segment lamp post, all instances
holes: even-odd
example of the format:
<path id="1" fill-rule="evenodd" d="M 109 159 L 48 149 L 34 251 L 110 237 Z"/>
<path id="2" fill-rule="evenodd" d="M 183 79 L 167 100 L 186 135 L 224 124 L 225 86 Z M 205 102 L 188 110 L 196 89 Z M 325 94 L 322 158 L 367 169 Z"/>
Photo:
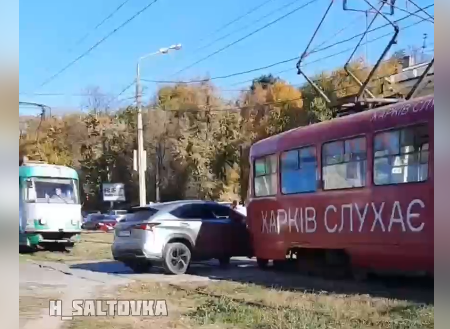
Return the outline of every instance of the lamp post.
<path id="1" fill-rule="evenodd" d="M 143 129 L 142 110 L 141 97 L 140 74 L 140 62 L 145 59 L 152 56 L 162 54 L 166 54 L 173 50 L 179 50 L 183 47 L 179 44 L 173 45 L 167 48 L 162 48 L 156 52 L 145 55 L 139 58 L 137 63 L 136 80 L 136 92 L 137 116 L 138 142 L 138 148 L 137 153 L 139 180 L 139 186 L 140 206 L 142 207 L 146 205 L 146 183 L 145 174 L 146 170 L 145 165 L 146 162 L 144 158 L 144 142 Z"/>

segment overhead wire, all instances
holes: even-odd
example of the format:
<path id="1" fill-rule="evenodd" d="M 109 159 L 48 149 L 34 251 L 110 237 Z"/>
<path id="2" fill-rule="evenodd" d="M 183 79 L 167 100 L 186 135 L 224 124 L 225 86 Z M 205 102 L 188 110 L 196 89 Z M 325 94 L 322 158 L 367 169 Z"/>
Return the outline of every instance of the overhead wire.
<path id="1" fill-rule="evenodd" d="M 234 73 L 222 76 L 212 77 L 207 79 L 183 81 L 175 80 L 158 80 L 140 79 L 145 82 L 163 84 L 187 84 L 202 83 L 214 80 L 224 79 L 242 75 L 259 71 L 298 60 L 301 57 L 297 56 L 292 58 L 291 58 L 264 66 L 244 71 Z M 330 45 L 313 50 L 310 54 L 317 53 L 330 49 L 338 45 L 349 42 L 364 34 L 360 33 L 344 40 L 338 41 Z M 346 49 L 306 63 L 303 65 L 306 66 L 326 60 L 346 53 L 354 49 L 353 47 Z M 126 86 L 119 94 L 115 96 L 115 100 L 122 95 L 136 82 L 134 80 Z M 401 30 L 407 29 L 417 25 L 425 21 L 423 18 L 422 20 L 403 27 Z M 393 33 L 388 33 L 367 42 L 372 43 L 388 36 Z M 287 72 L 297 70 L 294 68 L 290 68 L 274 73 L 277 74 L 285 73 Z M 251 82 L 255 79 L 243 81 L 229 85 L 230 87 L 249 82 Z M 381 29 L 391 24 L 386 24 L 368 31 L 370 33 Z M 409 14 L 395 21 L 396 23 L 404 20 L 414 15 Z M 423 8 L 422 10 L 434 7 L 434 3 Z M 47 94 L 41 94 L 44 96 Z M 318 46 L 324 45 L 322 44 Z"/>
<path id="2" fill-rule="evenodd" d="M 209 35 L 201 40 L 199 41 L 201 42 L 206 39 L 220 32 L 233 24 L 250 15 L 263 7 L 269 3 L 273 1 L 274 0 L 266 0 L 266 1 L 261 4 L 260 4 L 255 7 L 254 7 L 242 15 L 230 21 L 214 31 L 214 32 Z"/>
<path id="3" fill-rule="evenodd" d="M 202 83 L 214 80 L 228 79 L 229 78 L 259 71 L 298 60 L 300 56 L 295 57 L 291 58 L 267 65 L 265 66 L 221 76 L 217 76 L 198 80 L 181 81 L 173 80 L 160 80 L 140 79 L 145 82 L 164 84 L 189 84 Z M 338 56 L 353 50 L 355 47 L 351 47 L 339 52 L 323 57 L 319 59 L 308 62 L 303 65 L 304 66 L 310 65 L 331 58 Z M 340 45 L 344 43 L 343 41 L 339 41 L 335 43 L 328 46 L 311 51 L 310 54 L 317 53 L 327 50 L 331 48 L 336 45 Z M 382 39 L 393 34 L 390 32 L 361 44 L 363 45 L 372 43 Z M 424 22 L 424 20 L 422 20 L 401 28 L 403 30 L 410 28 Z M 364 34 L 362 33 L 345 40 L 347 42 L 349 42 Z M 368 32 L 372 32 L 377 30 L 380 28 L 375 28 Z M 284 72 L 296 70 L 295 69 L 288 69 Z"/>
<path id="4" fill-rule="evenodd" d="M 120 93 L 115 96 L 108 102 L 107 106 L 109 107 L 112 103 L 116 101 L 120 102 L 119 97 L 121 96 L 130 88 L 135 84 L 135 81 L 133 81 L 130 83 L 120 91 Z"/>
<path id="5" fill-rule="evenodd" d="M 315 53 L 324 51 L 339 45 L 352 41 L 357 38 L 362 36 L 366 33 L 363 32 L 348 38 L 332 44 L 328 46 L 320 48 L 310 52 L 309 55 Z M 376 27 L 368 31 L 367 32 L 367 33 L 371 33 L 392 25 L 391 23 L 386 23 L 386 24 Z M 413 14 L 412 13 L 405 16 L 394 21 L 394 23 L 399 23 L 413 16 Z M 432 7 L 434 7 L 434 3 L 429 5 L 423 8 L 428 9 Z M 425 21 L 424 19 L 419 22 L 421 23 Z M 420 11 L 420 10 L 417 11 L 413 13 L 421 12 Z M 401 28 L 404 29 L 406 28 Z"/>
<path id="6" fill-rule="evenodd" d="M 424 8 L 420 6 L 413 0 L 406 0 L 412 4 L 422 12 L 432 19 L 434 22 L 435 18 L 435 17 L 427 12 Z"/>
<path id="7" fill-rule="evenodd" d="M 208 55 L 180 70 L 172 75 L 177 75 L 189 69 L 210 58 L 237 44 L 241 42 L 263 30 L 273 25 L 305 8 L 313 3 L 314 3 L 320 0 L 311 0 L 303 5 L 298 7 L 284 15 L 272 21 L 257 29 L 246 35 L 231 43 Z"/>
<path id="8" fill-rule="evenodd" d="M 89 31 L 77 41 L 72 45 L 73 46 L 66 51 L 71 54 L 75 47 L 76 47 L 86 40 L 93 32 L 97 30 L 102 26 L 109 20 L 127 4 L 130 0 L 125 0 L 113 11 L 106 17 L 97 24 L 94 28 Z M 47 68 L 45 70 L 46 74 L 51 69 Z"/>
<path id="9" fill-rule="evenodd" d="M 214 107 L 209 106 L 203 110 L 198 109 L 180 110 L 176 110 L 176 112 L 202 112 L 206 111 L 217 112 L 229 112 L 238 111 L 254 107 L 256 105 L 252 105 L 248 104 L 250 105 L 237 106 L 230 108 L 224 108 L 221 106 L 212 106 Z M 266 102 L 257 104 L 259 106 L 264 106 L 282 104 L 288 103 L 301 100 L 305 100 L 305 96 L 300 96 L 302 97 L 298 97 L 290 99 Z M 344 87 L 340 88 L 331 90 L 327 90 L 327 92 L 335 93 L 346 89 L 349 87 Z M 387 74 L 385 75 L 378 79 L 383 79 L 392 75 Z M 359 70 L 367 69 L 366 67 Z M 241 90 L 244 91 L 249 91 L 247 90 Z M 218 109 L 213 109 L 216 107 Z"/>
<path id="10" fill-rule="evenodd" d="M 407 10 L 395 5 L 389 5 L 396 9 L 405 13 L 409 13 L 418 18 L 423 19 L 434 24 L 434 18 L 425 18 L 417 13 L 413 13 L 408 10 Z M 420 12 L 423 12 L 421 9 Z"/>
<path id="11" fill-rule="evenodd" d="M 73 47 L 75 47 L 79 45 L 87 39 L 93 32 L 97 30 L 102 26 L 109 20 L 125 6 L 130 0 L 126 0 L 119 4 L 119 6 L 101 21 L 91 30 L 89 31 L 75 43 Z"/>
<path id="12" fill-rule="evenodd" d="M 292 58 L 281 61 L 264 66 L 245 71 L 238 72 L 222 76 L 218 76 L 205 79 L 184 81 L 176 80 L 159 80 L 141 79 L 141 81 L 145 82 L 161 84 L 194 84 L 203 83 L 215 80 L 225 79 L 259 71 L 298 60 L 301 57 L 297 56 Z M 335 53 L 307 62 L 303 64 L 304 67 L 321 62 L 328 59 L 342 55 L 353 50 L 355 47 L 350 47 Z M 119 93 L 113 98 L 117 99 L 126 92 L 129 88 L 135 84 L 135 79 L 124 88 Z M 390 32 L 368 41 L 368 44 L 378 41 L 393 34 Z M 241 81 L 227 86 L 231 87 L 246 83 L 252 82 L 255 79 L 251 79 L 243 81 Z M 422 20 L 403 27 L 401 30 L 404 30 L 413 27 L 425 21 Z M 276 75 L 296 70 L 294 67 L 273 73 Z M 67 94 L 36 94 L 36 96 L 42 95 L 43 96 L 49 96 L 53 95 L 62 96 Z M 85 95 L 88 96 L 87 94 L 76 94 L 81 96 Z M 353 40 L 356 37 L 360 36 L 359 34 L 351 39 Z M 136 98 L 134 96 L 126 99 Z M 366 43 L 361 44 L 365 45 Z"/>
<path id="13" fill-rule="evenodd" d="M 120 30 L 130 23 L 136 18 L 147 10 L 159 0 L 153 0 L 148 4 L 128 19 L 104 37 L 97 42 L 87 50 L 80 55 L 61 69 L 56 73 L 47 79 L 38 87 L 39 89 L 51 82 L 64 72 L 83 58 L 103 43 Z"/>
<path id="14" fill-rule="evenodd" d="M 216 112 L 220 112 L 235 111 L 253 107 L 255 105 L 244 105 L 246 106 L 241 106 L 225 109 L 221 107 L 217 110 L 211 109 L 207 109 Z M 267 102 L 257 105 L 273 105 L 286 103 L 295 101 L 305 99 L 303 96 L 299 98 L 289 99 L 280 101 L 275 101 Z M 120 94 L 119 94 L 114 98 L 119 102 L 123 102 L 129 100 L 135 99 L 135 96 L 127 97 L 120 99 L 118 99 L 121 95 L 129 89 L 134 83 L 134 82 L 122 90 Z M 219 90 L 226 91 L 233 91 L 240 92 L 238 91 L 245 92 L 250 90 L 248 89 L 241 89 L 229 90 L 218 88 Z M 343 87 L 337 89 L 329 90 L 326 92 L 338 92 L 346 89 L 349 87 Z M 178 112 L 198 112 L 202 110 L 181 110 Z M 360 71 L 365 70 L 370 68 L 370 66 L 365 66 L 354 71 Z M 315 80 L 315 82 L 319 82 L 325 80 L 332 80 L 332 76 L 324 79 Z M 376 79 L 382 79 L 387 78 L 391 76 L 391 74 L 387 74 Z M 294 87 L 300 87 L 305 85 L 304 83 L 302 84 L 297 84 L 291 85 Z M 386 60 L 381 63 L 387 63 L 390 60 Z M 352 50 L 354 48 L 348 48 Z"/>
<path id="15" fill-rule="evenodd" d="M 166 83 L 169 84 L 194 84 L 208 82 L 212 79 L 215 79 L 220 77 L 215 77 L 208 80 L 201 80 L 179 81 L 167 81 L 149 80 L 141 79 L 141 81 L 146 82 L 162 84 Z M 86 96 L 91 96 L 87 93 L 74 94 L 54 93 L 44 93 L 42 94 L 37 94 L 34 96 L 77 96 L 81 97 Z M 330 58 L 330 56 L 336 56 L 344 53 L 349 51 L 354 48 L 349 48 L 337 53 L 333 54 L 329 56 L 323 57 L 311 62 L 306 63 L 305 66 L 325 60 Z M 124 94 L 129 88 L 135 84 L 134 81 L 122 89 L 120 93 L 115 96 L 114 99 L 118 100 L 118 98 Z M 246 91 L 249 89 L 235 89 L 229 90 L 219 87 L 216 88 L 222 91 L 235 91 L 233 92 L 242 91 Z M 296 70 L 289 67 L 289 69 L 277 72 L 274 74 L 277 75 L 286 72 Z M 121 99 L 124 100 L 135 99 L 136 96 L 132 96 Z M 371 67 L 369 65 L 364 67 L 356 70 L 357 71 L 366 69 Z M 255 79 L 253 79 L 237 83 L 242 84 L 244 83 L 251 82 Z M 389 62 L 391 60 L 386 60 L 381 63 Z M 304 84 L 302 84 L 292 85 L 295 86 L 300 86 Z M 108 97 L 108 95 L 98 95 L 101 96 Z"/>
<path id="16" fill-rule="evenodd" d="M 237 33 L 247 29 L 255 25 L 276 13 L 277 13 L 282 10 L 289 7 L 295 3 L 296 3 L 302 0 L 294 0 L 289 3 L 281 6 L 256 20 L 251 23 L 246 25 L 243 27 L 234 30 L 223 36 L 216 39 L 212 41 L 206 45 L 198 48 L 195 51 L 195 53 L 207 48 Z"/>

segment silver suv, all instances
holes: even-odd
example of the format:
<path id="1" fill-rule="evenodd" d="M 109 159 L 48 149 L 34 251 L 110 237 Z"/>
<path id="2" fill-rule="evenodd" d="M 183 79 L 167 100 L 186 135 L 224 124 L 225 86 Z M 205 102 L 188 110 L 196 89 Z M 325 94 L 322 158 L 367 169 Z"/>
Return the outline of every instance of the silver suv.
<path id="1" fill-rule="evenodd" d="M 167 274 L 183 274 L 187 272 L 192 261 L 201 261 L 213 259 L 218 259 L 222 266 L 228 265 L 232 256 L 245 256 L 252 257 L 252 251 L 250 237 L 245 217 L 228 207 L 214 202 L 196 201 L 177 201 L 150 205 L 142 208 L 134 208 L 123 221 L 117 224 L 112 251 L 114 259 L 122 262 L 137 272 L 145 272 L 154 264 L 162 264 Z"/>

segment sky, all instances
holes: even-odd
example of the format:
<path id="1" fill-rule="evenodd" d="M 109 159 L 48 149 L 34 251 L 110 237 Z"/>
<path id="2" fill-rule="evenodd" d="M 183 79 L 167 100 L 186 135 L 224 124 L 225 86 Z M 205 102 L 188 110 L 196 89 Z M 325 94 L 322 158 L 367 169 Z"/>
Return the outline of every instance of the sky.
<path id="1" fill-rule="evenodd" d="M 86 102 L 86 89 L 97 87 L 109 97 L 118 96 L 118 105 L 130 105 L 135 92 L 133 87 L 120 94 L 135 79 L 137 59 L 142 56 L 173 44 L 182 44 L 182 49 L 168 54 L 149 57 L 141 62 L 141 78 L 148 80 L 186 80 L 222 76 L 266 66 L 281 61 L 299 56 L 305 49 L 331 0 L 316 0 L 311 4 L 177 75 L 175 73 L 272 22 L 298 7 L 305 5 L 312 0 L 159 0 L 136 18 L 47 84 L 41 87 L 42 83 L 66 66 L 154 0 L 130 0 L 98 29 L 94 28 L 124 2 L 124 0 L 41 0 L 25 0 L 20 3 L 20 47 L 19 100 L 44 104 L 63 111 L 77 110 Z M 312 46 L 321 48 L 363 32 L 367 26 L 365 13 L 344 11 L 340 0 L 335 4 Z M 236 97 L 241 89 L 247 88 L 252 79 L 263 74 L 272 73 L 293 84 L 300 84 L 304 82 L 295 70 L 296 60 L 268 69 L 214 81 L 224 98 Z M 334 55 L 356 46 L 360 38 L 312 54 L 305 59 L 305 63 L 314 62 L 306 67 L 307 73 L 311 75 L 341 66 L 347 61 L 352 51 Z M 424 33 L 428 34 L 428 53 L 434 49 L 434 25 L 427 20 L 417 25 L 401 31 L 397 44 L 393 47 L 392 52 L 414 45 L 422 46 Z M 388 42 L 389 36 L 374 42 L 369 41 L 393 31 L 389 26 L 368 35 L 369 46 L 360 48 L 355 56 L 368 56 L 369 62 L 375 62 Z M 144 100 L 151 100 L 160 85 L 144 81 Z M 267 3 L 258 10 L 214 34 L 217 30 L 262 3 Z M 396 5 L 404 10 L 413 11 L 418 10 L 406 0 L 399 0 Z M 418 22 L 421 18 L 413 16 L 399 23 L 400 29 Z M 37 109 L 25 107 L 19 109 L 20 114 L 33 114 Z M 433 4 L 434 0 L 414 0 L 418 5 L 425 6 Z M 388 22 L 379 16 L 372 27 L 384 25 Z M 392 20 L 409 15 L 398 9 Z M 231 35 L 206 48 L 200 48 L 231 33 Z M 361 0 L 349 0 L 349 6 L 354 8 Z M 434 16 L 434 6 L 427 11 Z M 372 0 L 373 5 L 379 6 L 378 1 Z M 417 13 L 423 17 L 429 17 L 422 13 Z"/>

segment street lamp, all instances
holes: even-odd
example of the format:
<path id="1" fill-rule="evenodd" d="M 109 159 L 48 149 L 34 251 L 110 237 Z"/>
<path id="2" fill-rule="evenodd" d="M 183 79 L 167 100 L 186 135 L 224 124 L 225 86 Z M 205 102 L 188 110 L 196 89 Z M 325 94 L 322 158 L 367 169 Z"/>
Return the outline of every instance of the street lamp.
<path id="1" fill-rule="evenodd" d="M 143 127 L 142 112 L 141 97 L 140 74 L 140 62 L 145 59 L 152 56 L 162 54 L 166 54 L 173 50 L 179 50 L 182 48 L 181 44 L 177 44 L 166 48 L 162 48 L 156 52 L 145 55 L 139 58 L 137 63 L 136 80 L 136 96 L 137 112 L 138 144 L 137 159 L 138 164 L 139 180 L 139 184 L 140 206 L 142 207 L 146 205 L 146 183 L 145 174 L 146 170 L 145 165 L 146 162 L 144 158 L 144 146 Z"/>

